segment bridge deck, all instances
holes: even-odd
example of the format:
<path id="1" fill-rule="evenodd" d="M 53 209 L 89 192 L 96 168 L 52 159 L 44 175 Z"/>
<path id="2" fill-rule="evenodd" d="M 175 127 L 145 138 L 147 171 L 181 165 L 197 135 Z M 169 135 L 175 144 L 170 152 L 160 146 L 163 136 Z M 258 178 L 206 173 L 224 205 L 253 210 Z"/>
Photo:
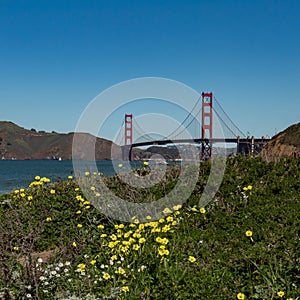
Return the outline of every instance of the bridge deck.
<path id="1" fill-rule="evenodd" d="M 199 144 L 203 142 L 206 143 L 244 143 L 251 144 L 253 139 L 249 138 L 250 139 L 244 138 L 214 138 L 212 139 L 184 139 L 164 140 L 160 140 L 143 142 L 135 143 L 132 144 L 131 147 L 139 147 L 153 145 L 160 145 L 173 144 L 192 143 Z M 267 142 L 271 139 L 259 138 L 254 138 L 254 144 L 262 144 Z"/>

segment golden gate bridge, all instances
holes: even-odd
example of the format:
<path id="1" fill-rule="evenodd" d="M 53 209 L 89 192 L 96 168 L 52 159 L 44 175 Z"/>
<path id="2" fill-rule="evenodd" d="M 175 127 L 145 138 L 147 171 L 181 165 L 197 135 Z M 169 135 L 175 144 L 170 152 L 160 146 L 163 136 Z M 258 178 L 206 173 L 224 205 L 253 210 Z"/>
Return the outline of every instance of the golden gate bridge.
<path id="1" fill-rule="evenodd" d="M 166 137 L 158 139 L 148 134 L 144 134 L 140 125 L 134 119 L 132 114 L 125 114 L 124 125 L 125 132 L 124 139 L 124 144 L 122 147 L 122 156 L 123 160 L 133 160 L 133 148 L 154 145 L 185 144 L 198 144 L 201 148 L 201 159 L 206 160 L 212 158 L 213 153 L 212 149 L 214 144 L 225 143 L 236 144 L 236 153 L 246 156 L 253 156 L 258 154 L 270 139 L 265 137 L 257 138 L 247 135 L 235 124 L 222 107 L 218 100 L 214 97 L 212 93 L 203 92 L 192 109 L 178 127 L 174 130 Z M 135 142 L 133 139 L 133 129 L 143 138 Z M 187 129 L 189 133 L 187 138 L 186 133 Z M 220 128 L 222 128 L 222 134 L 220 135 Z M 217 126 L 219 130 L 214 130 Z M 219 137 L 217 132 L 219 132 Z"/>

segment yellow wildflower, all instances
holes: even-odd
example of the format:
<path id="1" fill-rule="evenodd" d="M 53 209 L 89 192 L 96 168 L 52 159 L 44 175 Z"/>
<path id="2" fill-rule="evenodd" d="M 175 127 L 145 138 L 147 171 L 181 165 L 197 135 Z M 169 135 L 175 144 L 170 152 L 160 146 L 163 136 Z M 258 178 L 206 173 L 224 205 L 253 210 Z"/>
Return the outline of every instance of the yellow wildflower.
<path id="1" fill-rule="evenodd" d="M 123 167 L 123 164 L 119 163 L 121 164 L 118 164 L 118 167 L 121 168 Z"/>
<path id="2" fill-rule="evenodd" d="M 123 286 L 122 289 L 122 291 L 126 293 L 127 292 L 129 291 L 129 287 L 127 286 Z"/>
<path id="3" fill-rule="evenodd" d="M 165 255 L 169 255 L 169 250 L 161 248 L 158 250 L 158 254 L 162 256 Z"/>
<path id="4" fill-rule="evenodd" d="M 81 224 L 77 224 L 78 229 L 79 228 L 82 228 L 83 225 Z"/>
<path id="5" fill-rule="evenodd" d="M 200 208 L 199 212 L 200 210 L 200 213 L 205 214 L 206 212 L 205 208 L 201 207 L 203 208 Z"/>
<path id="6" fill-rule="evenodd" d="M 17 194 L 19 193 L 19 190 L 14 190 L 14 193 Z"/>
<path id="7" fill-rule="evenodd" d="M 145 161 L 142 163 L 146 166 L 150 165 L 149 164 L 149 162 Z"/>
<path id="8" fill-rule="evenodd" d="M 167 225 L 163 226 L 165 227 L 162 227 L 161 231 L 162 229 L 162 232 L 166 232 L 170 230 L 171 226 L 170 228 L 170 224 Z"/>
<path id="9" fill-rule="evenodd" d="M 96 227 L 99 229 L 104 229 L 104 225 L 101 224 Z"/>
<path id="10" fill-rule="evenodd" d="M 85 172 L 85 175 L 88 176 L 90 175 L 90 172 L 86 171 L 88 172 Z"/>
<path id="11" fill-rule="evenodd" d="M 74 241 L 72 244 L 73 247 L 77 247 L 77 243 Z"/>
<path id="12" fill-rule="evenodd" d="M 196 261 L 196 258 L 193 256 L 189 256 L 188 260 L 193 263 L 194 262 Z"/>
<path id="13" fill-rule="evenodd" d="M 55 194 L 55 190 L 53 189 L 51 189 L 50 192 L 51 194 Z"/>
<path id="14" fill-rule="evenodd" d="M 24 193 L 22 193 L 20 194 L 23 199 L 26 195 L 25 193 Z"/>
<path id="15" fill-rule="evenodd" d="M 107 237 L 107 234 L 101 234 L 100 237 L 103 238 Z"/>
<path id="16" fill-rule="evenodd" d="M 245 298 L 245 295 L 242 293 L 238 293 L 237 295 L 237 299 L 242 300 L 246 299 Z"/>
<path id="17" fill-rule="evenodd" d="M 79 210 L 75 213 L 77 214 L 81 214 L 81 211 Z"/>
<path id="18" fill-rule="evenodd" d="M 132 246 L 133 250 L 137 250 L 136 251 L 141 247 L 137 244 L 135 244 Z"/>
<path id="19" fill-rule="evenodd" d="M 172 222 L 173 221 L 173 217 L 171 216 L 169 216 L 166 218 L 167 222 Z"/>
<path id="20" fill-rule="evenodd" d="M 245 232 L 247 233 L 245 233 L 247 237 L 251 237 L 253 234 L 253 232 L 249 230 L 247 231 Z"/>
<path id="21" fill-rule="evenodd" d="M 165 208 L 163 211 L 164 214 L 169 214 L 173 212 L 169 209 L 169 208 Z"/>
<path id="22" fill-rule="evenodd" d="M 117 240 L 117 236 L 114 234 L 113 233 L 110 237 L 110 239 L 114 241 Z"/>
<path id="23" fill-rule="evenodd" d="M 33 197 L 31 195 L 26 198 L 29 200 L 29 201 L 33 199 Z"/>
<path id="24" fill-rule="evenodd" d="M 279 291 L 278 293 L 277 291 L 277 295 L 281 298 L 283 297 L 285 293 L 283 291 Z"/>
<path id="25" fill-rule="evenodd" d="M 151 216 L 149 215 L 147 215 L 146 218 L 147 220 L 151 220 Z"/>
<path id="26" fill-rule="evenodd" d="M 95 191 L 95 187 L 93 185 L 90 189 L 93 191 Z"/>
<path id="27" fill-rule="evenodd" d="M 140 238 L 139 241 L 139 243 L 143 243 L 147 240 L 144 238 Z"/>
<path id="28" fill-rule="evenodd" d="M 117 272 L 118 274 L 122 274 L 122 275 L 126 273 L 124 269 L 120 267 L 119 268 Z"/>
<path id="29" fill-rule="evenodd" d="M 68 178 L 69 179 L 73 179 L 73 176 L 69 175 Z"/>
<path id="30" fill-rule="evenodd" d="M 51 217 L 47 217 L 46 220 L 48 222 L 52 221 L 52 218 Z"/>
<path id="31" fill-rule="evenodd" d="M 91 262 L 89 263 L 93 265 L 96 264 L 96 260 L 92 260 L 93 261 L 89 261 Z"/>
<path id="32" fill-rule="evenodd" d="M 36 176 L 35 179 L 36 181 L 40 180 L 40 176 Z"/>
<path id="33" fill-rule="evenodd" d="M 82 264 L 78 264 L 77 267 L 80 271 L 80 272 L 84 272 L 85 270 L 85 266 L 86 268 L 85 264 L 81 263 Z"/>
<path id="34" fill-rule="evenodd" d="M 176 211 L 181 209 L 182 207 L 182 205 L 175 205 L 177 206 L 173 206 L 173 209 Z"/>

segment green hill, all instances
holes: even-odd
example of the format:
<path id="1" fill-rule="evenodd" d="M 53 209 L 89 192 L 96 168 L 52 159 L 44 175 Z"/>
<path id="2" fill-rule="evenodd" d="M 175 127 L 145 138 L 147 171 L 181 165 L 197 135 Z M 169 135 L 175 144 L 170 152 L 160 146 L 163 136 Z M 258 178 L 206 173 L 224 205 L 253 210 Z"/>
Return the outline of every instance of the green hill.
<path id="1" fill-rule="evenodd" d="M 21 160 L 32 159 L 56 159 L 60 158 L 69 160 L 72 159 L 72 146 L 74 133 L 63 134 L 52 132 L 52 133 L 41 131 L 37 132 L 35 129 L 27 130 L 11 122 L 5 121 L 0 121 L 0 159 L 17 159 Z M 107 139 L 96 138 L 96 147 L 95 155 L 97 160 L 110 159 L 111 157 L 111 149 L 113 144 L 117 152 L 120 152 L 120 148 Z M 95 138 L 91 134 L 81 133 L 82 137 L 86 143 L 92 143 Z M 76 158 L 83 159 L 91 159 L 78 150 L 76 153 Z"/>

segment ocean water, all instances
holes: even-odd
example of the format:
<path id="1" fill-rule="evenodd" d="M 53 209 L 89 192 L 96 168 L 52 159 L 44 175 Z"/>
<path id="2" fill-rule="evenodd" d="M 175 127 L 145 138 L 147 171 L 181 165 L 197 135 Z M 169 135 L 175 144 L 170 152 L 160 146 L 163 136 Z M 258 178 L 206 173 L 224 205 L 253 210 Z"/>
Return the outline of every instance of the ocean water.
<path id="1" fill-rule="evenodd" d="M 72 161 L 42 160 L 0 160 L 0 194 L 8 193 L 16 189 L 25 188 L 32 182 L 37 175 L 44 177 L 50 178 L 52 182 L 53 182 L 59 179 L 67 179 L 69 175 L 74 176 L 74 173 Z M 115 170 L 111 161 L 97 161 L 97 165 L 98 171 L 102 173 L 106 176 L 107 175 L 111 176 L 115 174 Z"/>

